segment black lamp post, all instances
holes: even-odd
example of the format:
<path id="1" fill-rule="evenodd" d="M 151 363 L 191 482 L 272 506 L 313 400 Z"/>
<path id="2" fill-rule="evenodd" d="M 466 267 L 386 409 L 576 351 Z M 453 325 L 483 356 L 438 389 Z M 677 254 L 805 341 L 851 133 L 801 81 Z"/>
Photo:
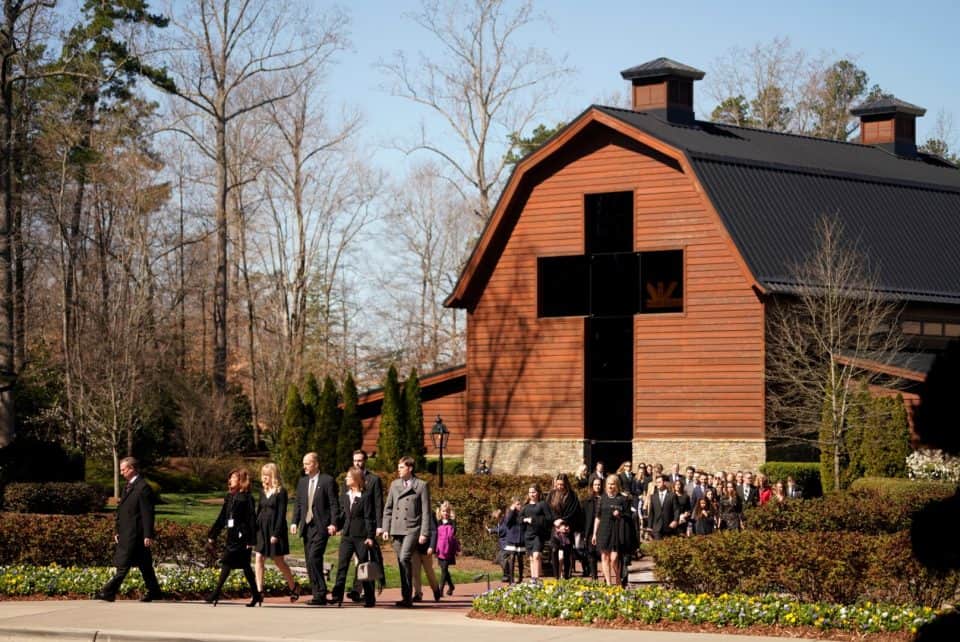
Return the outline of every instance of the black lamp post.
<path id="1" fill-rule="evenodd" d="M 439 414 L 431 431 L 431 436 L 434 447 L 439 450 L 439 487 L 443 489 L 443 451 L 447 444 L 449 437 L 449 431 L 443 422 Z"/>

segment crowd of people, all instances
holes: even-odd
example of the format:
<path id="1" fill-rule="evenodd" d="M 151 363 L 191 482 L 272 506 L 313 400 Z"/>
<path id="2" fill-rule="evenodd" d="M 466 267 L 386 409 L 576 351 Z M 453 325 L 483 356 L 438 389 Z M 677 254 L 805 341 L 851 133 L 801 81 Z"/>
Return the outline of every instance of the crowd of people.
<path id="1" fill-rule="evenodd" d="M 285 558 L 290 551 L 288 534 L 302 537 L 311 593 L 308 605 L 342 604 L 345 596 L 370 608 L 376 604 L 377 583 L 383 584 L 383 561 L 379 541 L 391 543 L 399 565 L 402 598 L 395 605 L 405 609 L 422 600 L 421 569 L 428 578 L 435 602 L 441 599 L 444 587 L 448 596 L 456 589 L 449 570 L 460 551 L 453 505 L 444 501 L 432 512 L 428 482 L 415 477 L 413 459 L 405 456 L 397 462 L 397 475 L 385 495 L 381 478 L 366 469 L 367 456 L 363 450 L 353 452 L 352 466 L 346 473 L 343 489 L 338 489 L 332 476 L 320 471 L 319 457 L 312 451 L 302 458 L 303 475 L 297 483 L 291 522 L 287 523 L 288 496 L 275 463 L 262 465 L 259 503 L 254 502 L 249 472 L 243 467 L 230 470 L 223 505 L 208 533 L 207 545 L 213 548 L 222 532 L 226 541 L 218 552 L 219 577 L 215 588 L 204 600 L 216 606 L 231 571 L 241 570 L 252 594 L 248 607 L 263 605 L 265 562 L 271 558 L 285 579 L 290 602 L 299 601 L 301 591 Z M 155 510 L 153 492 L 140 474 L 137 460 L 129 456 L 120 462 L 120 471 L 127 482 L 116 509 L 115 556 L 116 573 L 94 597 L 113 602 L 131 567 L 140 568 L 147 588 L 140 601 L 152 601 L 164 598 L 152 562 Z M 328 589 L 323 560 L 330 536 L 340 534 L 337 569 L 332 589 Z M 355 558 L 358 570 L 353 586 L 347 591 L 348 569 Z M 442 571 L 438 582 L 432 559 L 436 558 Z"/>
<path id="2" fill-rule="evenodd" d="M 585 464 L 579 467 L 571 483 L 566 474 L 558 474 L 544 499 L 537 485 L 528 487 L 525 501 L 515 496 L 506 509 L 495 511 L 496 531 L 500 541 L 500 561 L 505 582 L 523 581 L 524 555 L 529 557 L 530 579 L 536 582 L 542 575 L 545 550 L 549 552 L 554 577 L 569 579 L 578 560 L 583 577 L 602 578 L 609 584 L 626 584 L 628 567 L 644 539 L 660 540 L 667 537 L 705 535 L 721 530 L 745 528 L 744 507 L 803 497 L 803 490 L 792 477 L 771 483 L 767 476 L 746 471 L 707 473 L 689 465 L 682 474 L 680 464 L 674 464 L 670 473 L 664 473 L 662 465 L 640 463 L 635 472 L 631 461 L 626 461 L 613 473 L 606 472 L 603 462 L 598 462 L 592 472 Z M 585 499 L 578 499 L 576 489 L 588 489 Z"/>
<path id="3" fill-rule="evenodd" d="M 205 599 L 215 607 L 231 571 L 241 569 L 251 592 L 250 608 L 263 604 L 265 561 L 271 559 L 284 577 L 291 603 L 300 599 L 300 589 L 285 558 L 290 550 L 288 533 L 302 537 L 313 606 L 342 603 L 345 596 L 370 608 L 376 604 L 376 584 L 383 581 L 383 561 L 378 540 L 392 543 L 400 571 L 401 598 L 395 605 L 404 609 L 423 599 L 421 572 L 427 577 L 435 602 L 456 590 L 449 570 L 460 551 L 453 506 L 445 500 L 432 512 L 429 485 L 414 474 L 415 460 L 405 456 L 397 462 L 397 474 L 385 494 L 381 478 L 366 469 L 367 455 L 358 449 L 339 491 L 332 476 L 321 471 L 317 452 L 304 454 L 289 527 L 286 518 L 289 499 L 275 463 L 262 465 L 260 502 L 254 503 L 249 472 L 243 467 L 230 471 L 223 505 L 207 536 L 211 548 L 223 531 L 227 535 L 219 557 L 220 573 L 216 587 Z M 507 507 L 494 513 L 505 582 L 522 582 L 526 560 L 533 582 L 541 577 L 547 552 L 554 577 L 570 578 L 578 561 L 582 575 L 625 586 L 630 562 L 645 538 L 707 535 L 717 530 L 745 528 L 744 507 L 802 497 L 804 493 L 792 477 L 771 484 L 767 476 L 746 471 L 709 473 L 676 464 L 665 474 L 661 465 L 639 464 L 636 471 L 628 460 L 610 474 L 599 461 L 592 472 L 583 464 L 571 480 L 563 473 L 558 474 L 545 495 L 537 485 L 529 486 L 524 497 L 513 497 Z M 142 602 L 163 598 L 153 567 L 154 498 L 133 457 L 120 461 L 120 472 L 127 481 L 116 510 L 116 573 L 95 597 L 112 602 L 131 566 L 139 567 L 147 587 Z M 330 536 L 340 534 L 337 569 L 333 587 L 328 590 L 323 560 Z M 347 589 L 348 569 L 355 558 L 358 571 L 352 587 Z M 436 557 L 441 571 L 439 581 L 432 566 Z M 577 490 L 588 489 L 582 501 Z"/>

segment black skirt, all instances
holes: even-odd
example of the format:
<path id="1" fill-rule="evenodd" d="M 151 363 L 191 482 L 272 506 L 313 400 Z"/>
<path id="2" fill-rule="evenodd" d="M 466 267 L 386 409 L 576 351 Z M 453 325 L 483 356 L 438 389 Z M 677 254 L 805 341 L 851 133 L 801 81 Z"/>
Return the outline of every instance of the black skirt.
<path id="1" fill-rule="evenodd" d="M 220 566 L 232 569 L 240 569 L 250 566 L 251 554 L 251 550 L 245 546 L 239 547 L 229 546 L 225 549 L 220 561 Z"/>

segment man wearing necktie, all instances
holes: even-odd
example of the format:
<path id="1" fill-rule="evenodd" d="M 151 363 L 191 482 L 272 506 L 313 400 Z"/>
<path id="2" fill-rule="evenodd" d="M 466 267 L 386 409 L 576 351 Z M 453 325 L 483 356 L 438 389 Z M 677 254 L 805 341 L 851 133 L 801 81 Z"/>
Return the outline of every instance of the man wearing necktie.
<path id="1" fill-rule="evenodd" d="M 415 461 L 410 457 L 402 457 L 398 463 L 398 478 L 391 483 L 383 513 L 382 534 L 384 540 L 392 539 L 393 548 L 397 556 L 400 571 L 402 599 L 395 604 L 399 607 L 408 608 L 413 607 L 412 561 L 415 545 L 427 543 L 430 527 L 430 500 L 428 484 L 413 475 Z"/>
<path id="2" fill-rule="evenodd" d="M 311 584 L 313 598 L 308 604 L 316 606 L 328 604 L 327 590 L 323 566 L 323 558 L 329 536 L 336 534 L 336 519 L 339 512 L 339 505 L 335 483 L 331 476 L 320 472 L 317 452 L 310 452 L 305 455 L 302 461 L 305 476 L 298 481 L 294 512 L 290 529 L 291 533 L 295 534 L 299 531 L 304 543 L 307 570 Z"/>
<path id="3" fill-rule="evenodd" d="M 657 540 L 675 533 L 677 525 L 678 513 L 676 499 L 672 492 L 667 487 L 669 477 L 662 475 L 655 478 L 655 488 L 652 494 L 649 511 L 649 520 L 653 538 Z"/>
<path id="4" fill-rule="evenodd" d="M 114 558 L 114 563 L 117 569 L 113 577 L 96 595 L 97 599 L 113 601 L 131 567 L 137 565 L 142 575 L 147 591 L 140 599 L 146 603 L 161 598 L 161 590 L 152 563 L 151 547 L 155 537 L 154 524 L 155 509 L 153 492 L 143 477 L 139 475 L 137 460 L 132 457 L 125 457 L 119 464 L 120 472 L 127 482 L 122 493 L 115 515 L 116 528 L 114 538 L 117 547 Z"/>

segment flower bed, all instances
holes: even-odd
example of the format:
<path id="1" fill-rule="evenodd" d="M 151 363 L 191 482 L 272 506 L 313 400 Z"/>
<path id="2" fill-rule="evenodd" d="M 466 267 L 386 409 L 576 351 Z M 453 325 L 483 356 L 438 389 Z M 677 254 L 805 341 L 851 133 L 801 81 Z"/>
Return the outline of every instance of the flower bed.
<path id="1" fill-rule="evenodd" d="M 633 622 L 652 625 L 664 622 L 672 622 L 740 628 L 759 625 L 796 627 L 807 626 L 822 630 L 837 630 L 861 633 L 912 632 L 935 617 L 938 613 L 930 607 L 905 607 L 867 602 L 847 606 L 825 603 L 803 603 L 791 598 L 770 595 L 757 597 L 734 594 L 709 595 L 688 593 L 656 587 L 626 590 L 581 580 L 549 581 L 540 584 L 519 584 L 492 590 L 474 599 L 473 610 L 488 615 L 531 616 L 591 624 L 601 622 Z"/>
<path id="2" fill-rule="evenodd" d="M 48 566 L 28 566 L 24 565 L 0 566 L 0 596 L 9 597 L 42 596 L 89 596 L 100 590 L 113 575 L 114 569 L 106 567 L 66 567 L 53 564 Z M 219 574 L 219 568 L 200 569 L 169 566 L 160 566 L 156 571 L 162 591 L 172 597 L 183 599 L 195 599 L 205 596 L 214 590 Z M 249 596 L 249 589 L 241 571 L 232 572 L 223 590 L 224 596 Z M 118 597 L 141 595 L 146 590 L 140 572 L 135 569 L 126 577 Z M 266 595 L 287 593 L 286 581 L 276 569 L 267 568 L 264 581 Z"/>

